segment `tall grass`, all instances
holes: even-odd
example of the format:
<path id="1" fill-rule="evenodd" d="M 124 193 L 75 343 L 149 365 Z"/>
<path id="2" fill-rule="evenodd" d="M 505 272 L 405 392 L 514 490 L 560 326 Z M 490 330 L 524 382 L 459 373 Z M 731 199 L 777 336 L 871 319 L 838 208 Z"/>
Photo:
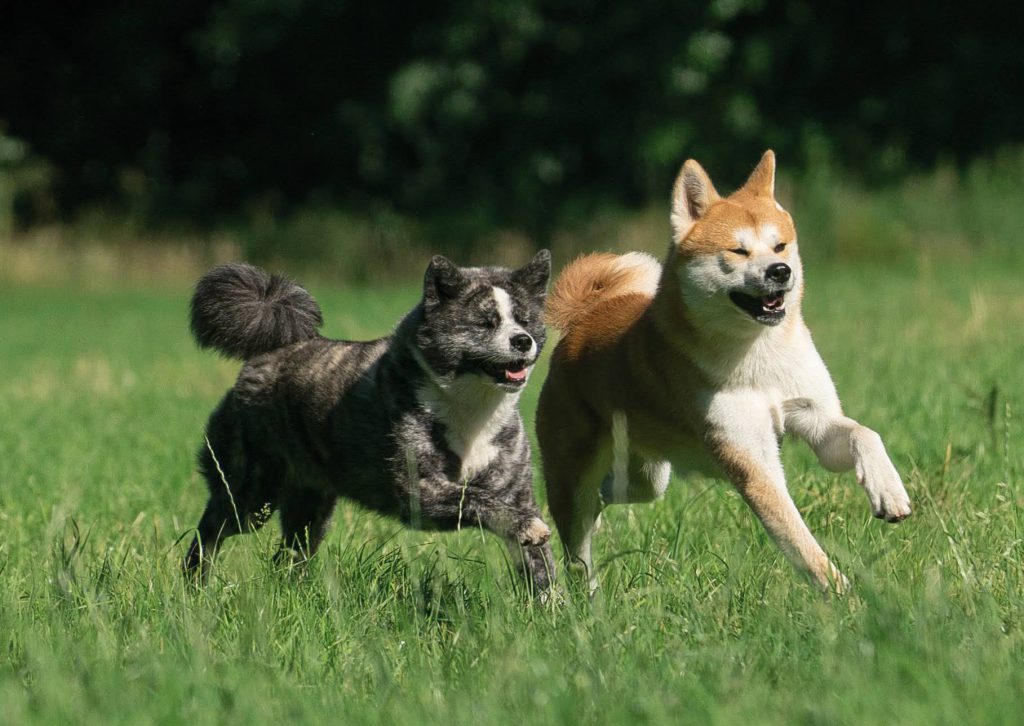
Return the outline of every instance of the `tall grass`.
<path id="1" fill-rule="evenodd" d="M 863 202 L 881 224 L 887 208 L 923 222 L 933 201 L 935 220 L 905 241 L 908 258 L 888 270 L 812 230 L 826 214 L 848 214 L 830 206 L 802 216 L 810 202 L 791 192 L 808 262 L 807 317 L 850 414 L 881 432 L 914 500 L 915 515 L 897 527 L 874 520 L 853 478 L 824 472 L 802 445 L 783 448 L 791 488 L 811 527 L 855 584 L 853 596 L 825 600 L 794 574 L 737 495 L 715 480 L 674 481 L 665 499 L 653 505 L 609 508 L 594 546 L 602 589 L 592 602 L 572 592 L 548 606 L 528 601 L 519 593 L 500 542 L 475 530 L 452 534 L 409 532 L 351 505 L 341 505 L 326 543 L 304 578 L 274 570 L 275 525 L 227 544 L 208 587 L 198 592 L 185 587 L 177 566 L 206 496 L 192 465 L 206 415 L 233 379 L 237 365 L 194 350 L 185 326 L 189 280 L 171 276 L 159 286 L 79 284 L 74 276 L 29 284 L 8 279 L 0 289 L 0 709 L 4 723 L 209 723 L 298 720 L 356 723 L 867 723 L 1016 723 L 1024 709 L 1024 483 L 1021 268 L 1003 219 L 980 220 L 966 205 L 959 212 L 942 206 L 953 198 L 937 179 Z M 383 334 L 417 298 L 417 285 L 339 288 L 322 280 L 312 286 L 323 304 L 329 334 L 357 338 Z M 942 244 L 931 239 L 941 217 L 961 227 Z M 541 369 L 522 398 L 531 421 Z M 635 246 L 660 250 L 663 237 L 653 237 Z M 970 176 L 958 185 L 999 184 Z"/>

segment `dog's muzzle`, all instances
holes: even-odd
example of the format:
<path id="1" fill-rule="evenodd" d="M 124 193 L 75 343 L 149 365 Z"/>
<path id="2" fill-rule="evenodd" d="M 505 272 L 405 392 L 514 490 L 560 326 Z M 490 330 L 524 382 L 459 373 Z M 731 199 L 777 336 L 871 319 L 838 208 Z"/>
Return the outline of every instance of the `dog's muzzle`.
<path id="1" fill-rule="evenodd" d="M 493 379 L 494 383 L 505 390 L 512 391 L 518 390 L 526 384 L 530 368 L 536 360 L 521 358 L 504 362 L 483 362 L 478 365 L 478 370 L 485 375 Z"/>

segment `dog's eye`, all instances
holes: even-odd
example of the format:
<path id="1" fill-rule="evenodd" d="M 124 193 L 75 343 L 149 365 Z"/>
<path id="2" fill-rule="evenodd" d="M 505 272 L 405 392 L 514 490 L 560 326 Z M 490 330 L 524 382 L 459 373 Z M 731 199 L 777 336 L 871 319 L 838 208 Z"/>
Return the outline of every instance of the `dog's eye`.
<path id="1" fill-rule="evenodd" d="M 787 244 L 788 243 L 781 242 L 774 247 L 774 252 L 776 253 L 780 253 L 786 248 Z"/>
<path id="2" fill-rule="evenodd" d="M 499 317 L 497 313 L 492 313 L 481 318 L 479 322 L 480 326 L 490 329 L 494 329 L 498 327 L 499 321 Z"/>
<path id="3" fill-rule="evenodd" d="M 747 258 L 750 254 L 750 252 L 744 248 L 735 248 L 729 251 L 733 253 Z"/>

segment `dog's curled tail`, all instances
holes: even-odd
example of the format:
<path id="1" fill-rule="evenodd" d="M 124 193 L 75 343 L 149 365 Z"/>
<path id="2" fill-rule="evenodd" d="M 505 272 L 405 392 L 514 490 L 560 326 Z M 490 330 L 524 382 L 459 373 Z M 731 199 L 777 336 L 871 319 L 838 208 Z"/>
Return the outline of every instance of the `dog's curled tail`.
<path id="1" fill-rule="evenodd" d="M 245 359 L 318 336 L 317 329 L 323 324 L 320 308 L 309 292 L 285 276 L 271 275 L 259 268 L 243 263 L 231 263 L 218 266 L 206 273 L 197 283 L 191 302 L 190 327 L 199 347 L 215 349 L 226 356 Z"/>
<path id="2" fill-rule="evenodd" d="M 558 330 L 567 331 L 599 303 L 621 296 L 637 294 L 653 298 L 657 290 L 661 274 L 661 266 L 655 258 L 644 252 L 631 252 L 626 254 L 594 253 L 578 258 L 565 268 L 556 281 L 546 303 L 546 321 Z"/>

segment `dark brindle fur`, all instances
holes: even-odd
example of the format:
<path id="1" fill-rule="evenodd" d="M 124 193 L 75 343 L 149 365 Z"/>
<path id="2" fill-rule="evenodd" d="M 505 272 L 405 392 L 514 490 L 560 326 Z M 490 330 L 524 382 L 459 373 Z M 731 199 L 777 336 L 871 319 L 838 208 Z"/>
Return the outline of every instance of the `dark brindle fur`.
<path id="1" fill-rule="evenodd" d="M 279 512 L 283 538 L 278 557 L 288 563 L 309 559 L 322 541 L 337 499 L 342 496 L 415 527 L 435 529 L 482 526 L 504 537 L 524 575 L 540 593 L 548 589 L 554 575 L 548 536 L 533 495 L 530 450 L 515 400 L 545 340 L 542 311 L 550 264 L 546 250 L 521 269 L 460 268 L 436 256 L 426 272 L 423 301 L 400 322 L 393 336 L 367 342 L 338 341 L 320 337 L 321 312 L 315 300 L 299 285 L 246 264 L 216 267 L 199 281 L 192 302 L 192 329 L 199 344 L 245 360 L 237 381 L 211 415 L 198 458 L 211 495 L 184 563 L 186 573 L 205 577 L 211 560 L 223 538 L 260 528 L 275 510 Z"/>

